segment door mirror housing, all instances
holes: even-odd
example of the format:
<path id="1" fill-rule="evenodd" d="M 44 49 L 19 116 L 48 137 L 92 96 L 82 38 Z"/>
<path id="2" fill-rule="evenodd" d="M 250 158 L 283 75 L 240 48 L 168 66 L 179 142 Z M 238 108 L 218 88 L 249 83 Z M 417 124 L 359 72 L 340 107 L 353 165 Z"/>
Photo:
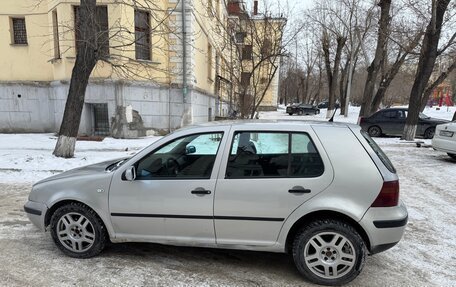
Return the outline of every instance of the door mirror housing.
<path id="1" fill-rule="evenodd" d="M 191 145 L 190 145 L 186 147 L 186 154 L 192 154 L 196 152 L 196 147 Z"/>
<path id="2" fill-rule="evenodd" d="M 136 168 L 134 166 L 130 166 L 127 170 L 126 169 L 123 175 L 123 179 L 127 180 L 128 181 L 134 181 L 136 177 Z"/>

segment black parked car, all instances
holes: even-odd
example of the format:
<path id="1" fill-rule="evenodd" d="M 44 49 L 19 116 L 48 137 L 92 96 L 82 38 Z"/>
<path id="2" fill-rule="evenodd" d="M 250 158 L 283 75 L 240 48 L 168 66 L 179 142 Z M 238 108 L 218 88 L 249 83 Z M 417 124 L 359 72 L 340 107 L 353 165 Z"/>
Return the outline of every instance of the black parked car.
<path id="1" fill-rule="evenodd" d="M 378 111 L 369 117 L 362 117 L 360 120 L 360 125 L 362 129 L 368 132 L 371 137 L 378 137 L 382 135 L 402 135 L 406 120 L 408 109 L 406 108 L 386 108 Z M 421 136 L 427 139 L 433 138 L 436 125 L 448 122 L 447 120 L 432 118 L 420 112 L 416 133 L 417 136 Z"/>
<path id="2" fill-rule="evenodd" d="M 320 113 L 320 109 L 313 105 L 307 104 L 292 104 L 286 108 L 286 112 L 290 115 L 296 114 L 301 115 L 305 114 L 306 115 L 315 115 Z"/>
<path id="3" fill-rule="evenodd" d="M 322 101 L 324 102 L 320 102 L 317 107 L 320 109 L 323 109 L 328 108 L 329 104 L 329 101 Z M 338 108 L 336 109 L 340 108 L 340 104 L 336 102 L 335 104 L 335 108 Z"/>

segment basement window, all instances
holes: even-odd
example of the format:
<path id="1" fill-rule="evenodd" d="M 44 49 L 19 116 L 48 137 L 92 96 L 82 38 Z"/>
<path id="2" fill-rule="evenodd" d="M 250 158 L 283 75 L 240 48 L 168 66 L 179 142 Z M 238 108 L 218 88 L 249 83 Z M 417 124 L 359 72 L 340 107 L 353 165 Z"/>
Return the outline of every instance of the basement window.
<path id="1" fill-rule="evenodd" d="M 12 34 L 12 43 L 16 45 L 26 45 L 28 44 L 27 39 L 26 27 L 25 18 L 11 18 Z"/>

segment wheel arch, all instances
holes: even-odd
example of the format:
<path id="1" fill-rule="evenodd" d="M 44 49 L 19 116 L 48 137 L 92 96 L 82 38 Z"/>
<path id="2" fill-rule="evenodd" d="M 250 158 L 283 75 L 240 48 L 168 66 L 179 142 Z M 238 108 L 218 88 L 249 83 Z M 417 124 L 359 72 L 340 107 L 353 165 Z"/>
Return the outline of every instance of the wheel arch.
<path id="1" fill-rule="evenodd" d="M 293 245 L 293 241 L 297 233 L 301 227 L 313 221 L 321 219 L 333 219 L 342 221 L 352 226 L 359 234 L 365 243 L 368 250 L 370 250 L 371 246 L 369 238 L 367 234 L 360 224 L 355 220 L 349 216 L 345 214 L 336 211 L 328 210 L 320 210 L 318 211 L 314 211 L 307 214 L 298 219 L 292 226 L 288 232 L 285 243 L 285 252 L 290 253 Z"/>
<path id="2" fill-rule="evenodd" d="M 50 224 L 52 216 L 58 208 L 72 203 L 76 203 L 81 204 L 92 210 L 101 221 L 110 236 L 112 231 L 109 226 L 103 218 L 97 211 L 96 209 L 82 201 L 73 199 L 63 199 L 63 200 L 55 202 L 54 204 L 47 209 L 44 219 L 44 227 L 47 228 Z"/>

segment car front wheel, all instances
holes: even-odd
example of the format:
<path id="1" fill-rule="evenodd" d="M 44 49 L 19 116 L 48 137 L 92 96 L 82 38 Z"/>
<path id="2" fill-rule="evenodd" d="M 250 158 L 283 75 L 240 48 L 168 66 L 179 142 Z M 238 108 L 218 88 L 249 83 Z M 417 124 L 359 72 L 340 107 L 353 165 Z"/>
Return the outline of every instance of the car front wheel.
<path id="1" fill-rule="evenodd" d="M 302 115 L 303 113 L 302 109 L 301 111 L 300 109 L 298 112 L 298 115 Z"/>
<path id="2" fill-rule="evenodd" d="M 340 285 L 348 283 L 357 277 L 361 271 L 364 265 L 367 252 L 366 246 L 362 238 L 352 226 L 340 221 L 328 219 L 314 221 L 303 228 L 296 236 L 293 245 L 293 258 L 298 271 L 306 278 L 313 283 L 325 285 Z"/>
<path id="3" fill-rule="evenodd" d="M 456 160 L 456 154 L 448 153 L 447 152 L 448 156 L 449 156 L 453 159 Z"/>
<path id="4" fill-rule="evenodd" d="M 107 238 L 107 233 L 104 224 L 98 216 L 93 210 L 82 204 L 78 203 L 72 203 L 58 208 L 51 217 L 51 234 L 54 242 L 62 252 L 71 257 L 80 258 L 89 258 L 98 255 L 104 249 Z"/>

